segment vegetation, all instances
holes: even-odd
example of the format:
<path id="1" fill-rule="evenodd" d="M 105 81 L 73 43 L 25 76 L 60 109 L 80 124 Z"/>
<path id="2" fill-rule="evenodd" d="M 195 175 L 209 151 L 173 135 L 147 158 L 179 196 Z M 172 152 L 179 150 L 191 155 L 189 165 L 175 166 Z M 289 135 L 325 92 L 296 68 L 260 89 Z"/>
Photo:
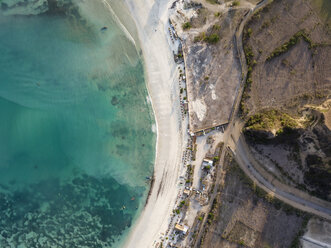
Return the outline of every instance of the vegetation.
<path id="1" fill-rule="evenodd" d="M 305 182 L 312 186 L 313 186 L 314 190 L 310 193 L 318 197 L 327 200 L 331 200 L 329 199 L 331 184 L 330 178 L 331 176 L 331 169 L 330 162 L 331 160 L 328 161 L 315 154 L 310 154 L 305 159 L 308 169 L 304 174 L 304 176 Z"/>
<path id="2" fill-rule="evenodd" d="M 216 43 L 219 41 L 219 37 L 218 34 L 212 34 L 206 37 L 206 41 L 211 44 L 215 44 Z"/>
<path id="3" fill-rule="evenodd" d="M 232 6 L 239 6 L 240 4 L 241 3 L 237 0 L 236 0 L 232 2 Z"/>
<path id="4" fill-rule="evenodd" d="M 213 220 L 218 218 L 216 217 L 218 216 L 214 216 L 217 214 L 218 208 L 219 206 L 220 208 L 219 197 L 221 196 L 216 196 L 213 201 L 211 209 L 209 213 L 208 214 L 207 222 L 205 224 L 203 228 L 204 231 L 203 234 L 201 238 L 198 242 L 200 243 L 200 246 L 201 248 L 204 242 L 205 237 L 208 232 Z"/>
<path id="5" fill-rule="evenodd" d="M 227 166 L 226 170 L 231 174 L 236 174 L 239 178 L 242 183 L 245 184 L 250 187 L 258 198 L 262 198 L 263 199 L 274 206 L 277 210 L 281 209 L 288 215 L 296 214 L 298 216 L 302 216 L 307 219 L 311 218 L 311 215 L 307 213 L 293 207 L 270 195 L 265 191 L 261 188 L 256 185 L 244 172 L 239 166 L 233 158 L 229 158 L 232 159 L 231 164 L 231 166 Z"/>
<path id="6" fill-rule="evenodd" d="M 304 235 L 305 231 L 306 228 L 310 218 L 310 216 L 306 215 L 301 225 L 301 228 L 292 242 L 290 248 L 297 248 L 301 247 L 300 242 L 300 237 Z"/>
<path id="7" fill-rule="evenodd" d="M 220 30 L 221 26 L 218 24 L 214 24 L 212 28 L 214 28 L 212 29 L 216 31 Z"/>
<path id="8" fill-rule="evenodd" d="M 193 25 L 189 22 L 185 22 L 182 26 L 183 30 L 187 30 L 191 28 L 192 26 Z"/>
<path id="9" fill-rule="evenodd" d="M 209 3 L 214 4 L 219 4 L 219 1 L 217 0 L 205 0 Z"/>
<path id="10" fill-rule="evenodd" d="M 290 40 L 285 43 L 281 46 L 275 49 L 267 58 L 267 60 L 271 60 L 273 58 L 282 54 L 286 52 L 291 48 L 297 44 L 300 39 L 302 39 L 308 43 L 310 49 L 317 46 L 317 44 L 314 44 L 310 38 L 305 32 L 306 31 L 299 31 L 290 38 Z"/>
<path id="11" fill-rule="evenodd" d="M 298 125 L 296 121 L 288 115 L 277 110 L 268 110 L 254 115 L 249 118 L 245 125 L 246 129 L 261 130 L 270 130 L 275 129 L 277 130 L 277 134 L 279 134 L 283 132 L 284 128 L 288 128 L 293 129 L 298 127 Z"/>
<path id="12" fill-rule="evenodd" d="M 189 164 L 187 166 L 187 177 L 186 184 L 191 184 L 193 180 L 194 168 L 195 167 Z"/>
<path id="13" fill-rule="evenodd" d="M 249 98 L 248 93 L 249 91 L 253 80 L 252 79 L 252 72 L 254 67 L 257 63 L 255 59 L 254 61 L 254 54 L 251 47 L 246 45 L 244 45 L 244 51 L 248 68 L 247 72 L 246 79 L 244 87 L 244 90 L 240 104 L 240 110 L 242 115 L 246 115 L 248 111 L 247 110 L 244 104 L 244 101 Z M 247 29 L 249 30 L 246 30 L 244 36 L 244 40 L 246 40 L 252 32 L 251 29 Z"/>
<path id="14" fill-rule="evenodd" d="M 179 207 L 180 208 L 182 208 L 185 204 L 186 206 L 186 201 L 184 200 L 180 202 Z"/>
<path id="15" fill-rule="evenodd" d="M 198 42 L 201 41 L 206 42 L 210 44 L 214 44 L 218 42 L 219 40 L 220 39 L 218 34 L 214 33 L 210 34 L 211 35 L 207 35 L 205 34 L 207 33 L 203 32 L 201 33 L 197 36 L 194 38 L 194 42 Z"/>

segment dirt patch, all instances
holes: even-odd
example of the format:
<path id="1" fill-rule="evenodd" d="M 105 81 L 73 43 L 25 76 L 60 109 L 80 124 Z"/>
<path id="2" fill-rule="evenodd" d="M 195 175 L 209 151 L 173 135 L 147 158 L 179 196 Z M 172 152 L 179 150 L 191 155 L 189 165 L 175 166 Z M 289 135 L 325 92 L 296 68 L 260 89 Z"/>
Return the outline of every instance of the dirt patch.
<path id="1" fill-rule="evenodd" d="M 204 237 L 202 247 L 250 247 L 254 248 L 265 247 L 291 247 L 307 217 L 305 214 L 282 203 L 255 186 L 245 175 L 236 163 L 231 157 L 228 156 L 225 164 L 226 176 L 224 185 L 220 193 L 220 200 L 217 210 L 213 213 L 214 217 L 211 221 L 208 231 Z"/>
<path id="2" fill-rule="evenodd" d="M 330 131 L 331 131 L 331 109 L 329 110 L 325 113 L 324 112 L 325 124 L 327 126 Z"/>
<path id="3" fill-rule="evenodd" d="M 331 246 L 331 223 L 327 221 L 314 218 L 312 218 L 308 223 L 307 227 L 307 231 L 304 235 L 301 240 L 303 248 L 311 248 L 316 247 L 316 244 L 320 244 L 323 247 L 327 247 Z"/>
<path id="4" fill-rule="evenodd" d="M 299 107 L 309 103 L 318 104 L 330 97 L 331 87 L 331 79 L 330 74 L 331 62 L 330 58 L 331 54 L 331 32 L 328 26 L 312 4 L 312 1 L 294 0 L 290 3 L 285 0 L 274 1 L 254 16 L 245 28 L 244 43 L 246 51 L 250 51 L 251 66 L 251 75 L 249 85 L 246 90 L 243 104 L 245 112 L 249 115 L 256 113 L 262 109 L 269 108 L 274 108 L 286 110 L 288 112 L 296 113 Z M 270 56 L 279 49 L 282 51 L 274 56 Z M 303 34 L 296 39 L 293 38 L 300 32 Z"/>
<path id="5" fill-rule="evenodd" d="M 199 5 L 195 4 L 194 7 L 175 12 L 171 19 L 175 25 L 179 35 L 183 41 L 183 49 L 185 57 L 187 87 L 190 131 L 195 132 L 227 123 L 229 119 L 238 87 L 240 82 L 241 74 L 241 70 L 234 41 L 234 36 L 236 29 L 245 13 L 248 9 L 244 6 L 248 4 L 245 0 L 240 7 L 232 8 L 229 3 L 215 4 L 208 3 L 204 1 L 198 1 Z M 182 27 L 186 23 L 187 28 L 184 31 Z"/>

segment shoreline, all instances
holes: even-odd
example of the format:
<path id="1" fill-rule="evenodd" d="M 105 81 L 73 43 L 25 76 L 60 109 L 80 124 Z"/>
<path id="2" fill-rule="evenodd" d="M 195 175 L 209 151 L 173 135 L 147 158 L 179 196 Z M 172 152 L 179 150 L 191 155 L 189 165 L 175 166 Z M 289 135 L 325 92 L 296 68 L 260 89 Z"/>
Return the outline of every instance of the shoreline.
<path id="1" fill-rule="evenodd" d="M 154 174 L 153 172 L 152 180 L 151 178 L 150 188 L 148 192 L 146 202 L 145 200 L 144 209 L 148 203 L 150 196 L 152 193 L 152 192 L 154 185 L 155 179 Z"/>
<path id="2" fill-rule="evenodd" d="M 184 124 L 179 121 L 181 118 L 178 83 L 177 81 L 179 74 L 177 70 L 177 66 L 173 59 L 173 55 L 167 40 L 165 27 L 168 20 L 168 10 L 169 0 L 157 0 L 156 2 L 148 0 L 143 0 L 138 2 L 133 0 L 124 0 L 129 10 L 131 17 L 135 22 L 141 48 L 142 48 L 147 90 L 150 98 L 155 120 L 157 132 L 153 182 L 147 197 L 145 205 L 129 235 L 124 243 L 124 247 L 133 247 L 142 248 L 153 247 L 159 239 L 162 232 L 166 231 L 168 227 L 175 202 L 179 192 L 178 181 L 181 166 L 181 158 L 185 145 L 185 129 L 180 127 Z"/>

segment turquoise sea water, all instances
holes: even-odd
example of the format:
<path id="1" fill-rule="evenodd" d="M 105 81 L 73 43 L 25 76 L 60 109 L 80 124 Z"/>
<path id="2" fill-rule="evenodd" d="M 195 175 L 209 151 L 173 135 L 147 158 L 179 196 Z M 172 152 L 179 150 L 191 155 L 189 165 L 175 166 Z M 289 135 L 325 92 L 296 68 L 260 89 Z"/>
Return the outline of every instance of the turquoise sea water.
<path id="1" fill-rule="evenodd" d="M 153 117 L 148 103 L 141 57 L 130 39 L 120 28 L 102 0 L 84 1 L 38 1 L 0 0 L 0 176 L 0 247 L 117 247 L 125 237 L 144 204 L 149 186 L 144 177 L 151 175 L 154 158 L 155 137 L 152 131 Z M 101 30 L 105 25 L 107 30 Z"/>

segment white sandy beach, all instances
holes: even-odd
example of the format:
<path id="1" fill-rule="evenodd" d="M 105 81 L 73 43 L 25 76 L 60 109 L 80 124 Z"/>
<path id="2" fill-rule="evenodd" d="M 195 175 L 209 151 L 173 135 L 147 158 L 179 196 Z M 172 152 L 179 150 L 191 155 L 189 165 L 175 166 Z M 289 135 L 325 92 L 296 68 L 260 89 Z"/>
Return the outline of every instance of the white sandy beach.
<path id="1" fill-rule="evenodd" d="M 166 28 L 165 26 L 168 21 L 168 0 L 125 0 L 128 5 L 137 27 L 141 47 L 143 51 L 147 81 L 147 86 L 151 99 L 157 125 L 157 138 L 156 157 L 154 169 L 155 182 L 147 204 L 136 223 L 124 247 L 141 248 L 154 247 L 161 234 L 167 229 L 178 192 L 177 186 L 181 163 L 181 158 L 182 152 L 185 146 L 184 141 L 185 135 L 180 127 L 181 123 L 179 99 L 179 92 L 177 83 L 178 75 L 177 67 L 173 60 L 173 56 L 166 38 Z"/>

